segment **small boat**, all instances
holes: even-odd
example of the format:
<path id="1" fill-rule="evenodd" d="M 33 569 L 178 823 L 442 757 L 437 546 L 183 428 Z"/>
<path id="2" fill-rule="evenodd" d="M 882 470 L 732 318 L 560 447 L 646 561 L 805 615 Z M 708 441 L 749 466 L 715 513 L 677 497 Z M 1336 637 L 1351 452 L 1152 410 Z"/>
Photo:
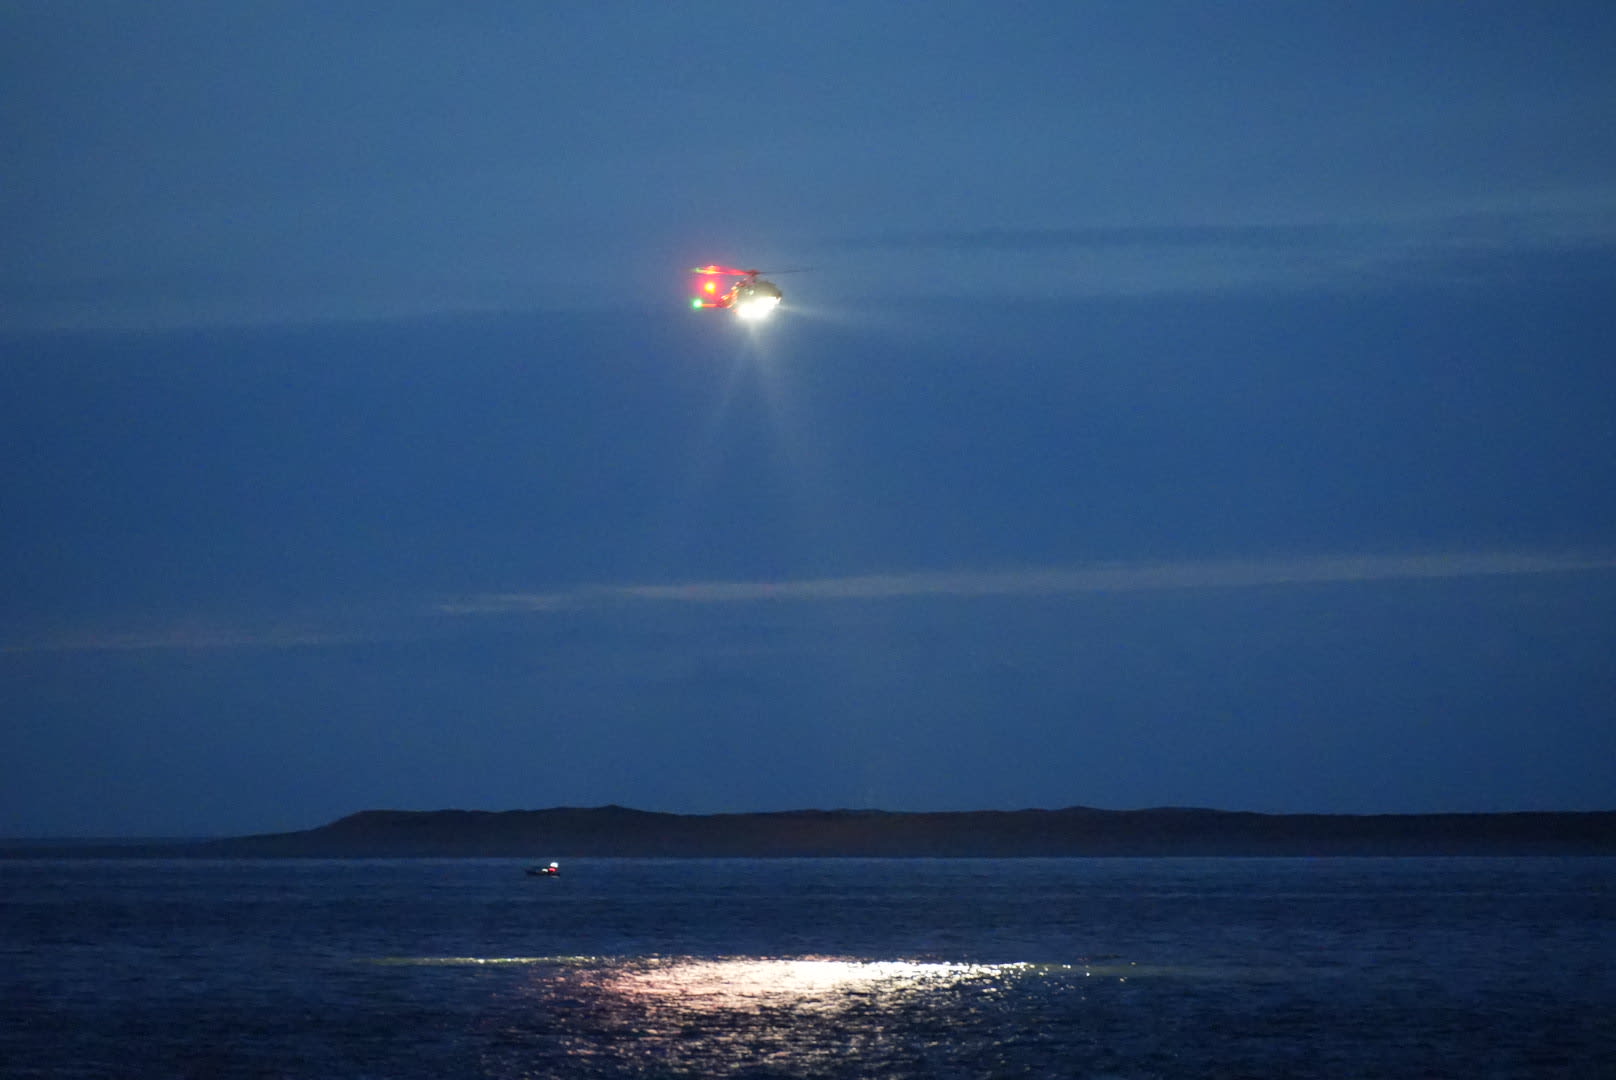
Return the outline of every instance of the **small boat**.
<path id="1" fill-rule="evenodd" d="M 555 876 L 559 874 L 559 867 L 557 862 L 552 861 L 546 866 L 533 866 L 526 869 L 526 874 L 530 876 Z"/>

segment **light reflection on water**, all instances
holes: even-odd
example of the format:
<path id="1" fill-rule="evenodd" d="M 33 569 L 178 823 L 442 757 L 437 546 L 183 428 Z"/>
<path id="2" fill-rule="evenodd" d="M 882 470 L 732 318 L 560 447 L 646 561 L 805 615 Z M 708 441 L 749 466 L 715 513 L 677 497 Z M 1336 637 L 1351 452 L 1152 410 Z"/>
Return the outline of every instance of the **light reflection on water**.
<path id="1" fill-rule="evenodd" d="M 482 1063 L 492 1076 L 512 1078 L 543 1075 L 563 1062 L 571 1075 L 751 1075 L 808 1076 L 841 1071 L 857 1060 L 861 1069 L 877 1066 L 894 1075 L 925 1075 L 924 1061 L 950 1053 L 948 1016 L 961 1017 L 963 996 L 988 1000 L 1032 965 L 853 960 L 832 958 L 652 958 L 535 965 L 533 977 L 514 992 L 528 1004 L 528 1010 L 496 1009 L 508 1022 Z"/>
<path id="2" fill-rule="evenodd" d="M 387 958 L 376 963 L 427 968 L 491 969 L 503 973 L 481 1006 L 480 1064 L 485 1076 L 512 1079 L 546 1076 L 853 1076 L 1038 1075 L 1051 1054 L 1062 1058 L 1062 1036 L 1025 1027 L 1030 1016 L 1087 1010 L 1091 997 L 1103 1014 L 1133 980 L 1239 978 L 1263 982 L 1262 974 L 1141 964 L 1110 956 L 1071 963 L 993 963 L 805 957 L 455 957 Z"/>
<path id="3" fill-rule="evenodd" d="M 811 958 L 805 959 L 737 959 L 658 961 L 613 972 L 602 984 L 602 991 L 654 1007 L 666 1000 L 677 1000 L 681 1008 L 746 1009 L 764 1005 L 789 1004 L 797 1008 L 830 1009 L 873 996 L 900 997 L 971 981 L 985 981 L 1028 966 L 1017 964 L 961 964 L 896 961 L 856 961 Z"/>

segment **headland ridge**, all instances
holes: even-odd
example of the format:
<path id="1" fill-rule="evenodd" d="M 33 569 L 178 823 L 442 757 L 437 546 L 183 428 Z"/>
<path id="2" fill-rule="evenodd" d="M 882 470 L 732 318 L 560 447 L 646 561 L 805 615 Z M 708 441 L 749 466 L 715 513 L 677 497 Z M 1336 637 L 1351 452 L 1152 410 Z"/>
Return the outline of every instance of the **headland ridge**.
<path id="1" fill-rule="evenodd" d="M 494 857 L 533 858 L 630 857 L 936 857 L 1616 855 L 1616 811 L 1407 814 L 1278 814 L 1177 807 L 1110 811 L 1086 806 L 1046 809 L 921 812 L 844 809 L 678 815 L 609 805 L 528 810 L 365 810 L 310 830 L 148 846 L 125 844 L 98 854 L 221 857 Z M 44 853 L 35 845 L 0 852 L 13 856 Z"/>

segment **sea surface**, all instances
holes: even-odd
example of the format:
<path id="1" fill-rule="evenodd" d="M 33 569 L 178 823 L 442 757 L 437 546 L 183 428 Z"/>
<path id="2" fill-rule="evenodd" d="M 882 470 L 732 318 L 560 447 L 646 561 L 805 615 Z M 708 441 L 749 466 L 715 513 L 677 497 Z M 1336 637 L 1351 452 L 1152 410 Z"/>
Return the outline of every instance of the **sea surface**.
<path id="1" fill-rule="evenodd" d="M 511 860 L 18 860 L 0 863 L 0 1077 L 372 1078 L 761 1077 L 1611 1077 L 1616 1068 L 1616 859 L 1356 859 L 748 860 L 569 860 L 555 879 L 529 877 Z"/>

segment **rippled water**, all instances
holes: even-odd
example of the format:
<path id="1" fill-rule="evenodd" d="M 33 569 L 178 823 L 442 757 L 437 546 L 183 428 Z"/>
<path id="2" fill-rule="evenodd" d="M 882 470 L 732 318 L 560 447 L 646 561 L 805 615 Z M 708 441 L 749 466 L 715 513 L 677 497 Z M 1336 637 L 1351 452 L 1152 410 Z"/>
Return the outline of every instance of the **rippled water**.
<path id="1" fill-rule="evenodd" d="M 4 1077 L 1229 1077 L 1601 1077 L 1616 1057 L 1616 859 L 1075 860 L 571 860 L 557 879 L 528 878 L 514 861 L 19 861 L 0 864 L 0 1072 Z"/>

